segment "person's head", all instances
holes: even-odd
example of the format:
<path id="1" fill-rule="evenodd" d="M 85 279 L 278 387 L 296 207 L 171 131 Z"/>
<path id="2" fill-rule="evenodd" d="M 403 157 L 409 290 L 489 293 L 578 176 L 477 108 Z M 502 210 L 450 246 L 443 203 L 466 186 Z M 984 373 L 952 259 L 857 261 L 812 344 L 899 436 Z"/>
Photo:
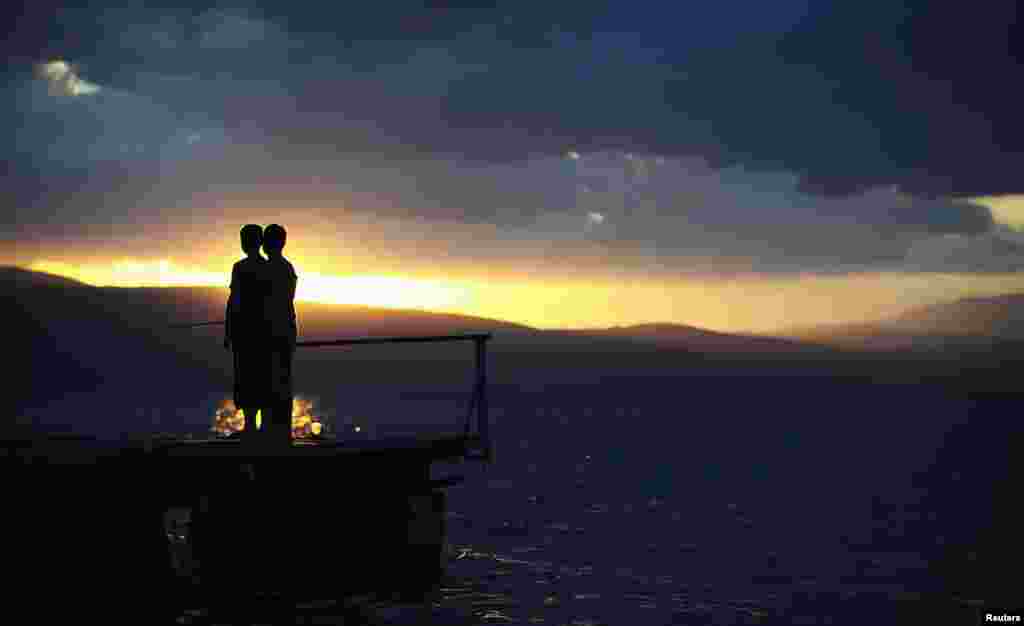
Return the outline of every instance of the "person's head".
<path id="1" fill-rule="evenodd" d="M 264 233 L 262 227 L 256 224 L 246 224 L 240 231 L 241 246 L 243 251 L 248 255 L 257 255 L 264 238 Z"/>
<path id="2" fill-rule="evenodd" d="M 265 229 L 263 235 L 263 249 L 268 255 L 281 253 L 286 243 L 286 231 L 281 225 L 275 224 L 270 224 Z"/>

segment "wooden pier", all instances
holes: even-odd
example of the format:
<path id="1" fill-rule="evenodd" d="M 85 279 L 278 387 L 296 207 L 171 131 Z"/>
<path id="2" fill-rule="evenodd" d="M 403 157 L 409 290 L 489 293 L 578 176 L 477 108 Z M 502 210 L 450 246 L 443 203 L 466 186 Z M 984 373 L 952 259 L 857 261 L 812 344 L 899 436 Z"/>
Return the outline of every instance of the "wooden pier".
<path id="1" fill-rule="evenodd" d="M 325 439 L 300 440 L 274 448 L 233 438 L 141 438 L 116 443 L 83 437 L 40 436 L 0 442 L 7 477 L 10 481 L 8 518 L 15 522 L 7 537 L 16 553 L 24 547 L 20 580 L 36 611 L 60 609 L 82 618 L 94 615 L 171 616 L 192 605 L 244 605 L 260 592 L 280 593 L 297 600 L 338 599 L 366 593 L 400 594 L 404 598 L 423 598 L 438 586 L 444 571 L 446 488 L 464 479 L 459 475 L 432 478 L 431 467 L 436 461 L 492 460 L 487 415 L 485 351 L 489 334 L 422 337 L 378 337 L 299 343 L 300 347 L 409 342 L 468 340 L 475 342 L 476 368 L 470 405 L 459 432 L 425 436 L 399 436 L 365 440 Z M 56 605 L 39 601 L 58 589 L 64 601 Z"/>

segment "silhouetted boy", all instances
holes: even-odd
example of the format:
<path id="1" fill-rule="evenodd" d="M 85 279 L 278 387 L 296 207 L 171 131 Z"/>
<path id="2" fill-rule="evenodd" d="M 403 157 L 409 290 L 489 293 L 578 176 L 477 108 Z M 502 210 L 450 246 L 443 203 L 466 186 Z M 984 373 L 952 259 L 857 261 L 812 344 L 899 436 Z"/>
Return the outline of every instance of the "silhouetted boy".
<path id="1" fill-rule="evenodd" d="M 278 224 L 270 224 L 264 231 L 263 248 L 268 258 L 266 270 L 268 290 L 264 308 L 268 344 L 270 355 L 269 413 L 264 424 L 269 425 L 268 438 L 275 442 L 291 442 L 293 395 L 292 367 L 297 338 L 297 324 L 294 302 L 297 280 L 297 276 L 293 266 L 282 254 L 286 241 L 286 230 Z"/>
<path id="2" fill-rule="evenodd" d="M 244 432 L 251 437 L 256 431 L 256 412 L 260 411 L 265 424 L 268 398 L 267 394 L 270 377 L 269 347 L 266 340 L 266 326 L 264 309 L 268 286 L 266 272 L 269 262 L 258 253 L 264 236 L 261 226 L 254 224 L 247 224 L 240 230 L 241 246 L 247 257 L 234 264 L 231 277 L 230 295 L 226 306 L 224 348 L 233 349 L 234 363 L 233 401 L 236 407 L 242 410 L 244 418 Z"/>

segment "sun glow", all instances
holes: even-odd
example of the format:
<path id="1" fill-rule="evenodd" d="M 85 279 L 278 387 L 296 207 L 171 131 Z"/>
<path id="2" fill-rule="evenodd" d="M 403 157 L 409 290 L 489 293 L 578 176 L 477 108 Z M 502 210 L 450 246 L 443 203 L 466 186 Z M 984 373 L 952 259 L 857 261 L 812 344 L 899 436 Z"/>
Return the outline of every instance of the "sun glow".
<path id="1" fill-rule="evenodd" d="M 294 262 L 299 278 L 296 293 L 296 301 L 431 310 L 444 310 L 464 308 L 472 295 L 469 286 L 454 284 L 439 280 L 412 279 L 395 276 L 377 275 L 334 276 L 302 270 L 301 262 Z M 180 265 L 169 259 L 145 260 L 126 258 L 107 264 L 72 264 L 61 262 L 41 261 L 30 264 L 29 269 L 59 275 L 99 287 L 171 287 L 182 286 L 227 287 L 230 280 L 230 271 L 212 272 L 198 267 Z M 228 261 L 223 264 L 229 269 L 233 261 Z"/>
<path id="2" fill-rule="evenodd" d="M 354 304 L 387 307 L 438 310 L 463 307 L 471 294 L 467 286 L 448 284 L 442 281 L 434 281 L 385 276 L 329 276 L 313 273 L 303 273 L 300 278 L 296 293 L 296 300 L 333 304 Z"/>
<path id="3" fill-rule="evenodd" d="M 181 266 L 168 259 L 149 260 L 143 261 L 129 258 L 118 260 L 108 264 L 71 264 L 62 262 L 40 261 L 30 264 L 29 269 L 70 278 L 97 287 L 164 287 L 187 286 L 226 286 L 228 280 L 223 273 L 210 272 L 194 266 Z"/>
<path id="4" fill-rule="evenodd" d="M 302 302 L 423 310 L 496 319 L 544 329 L 567 328 L 596 328 L 655 322 L 688 324 L 723 332 L 764 332 L 816 324 L 856 322 L 893 316 L 910 308 L 954 299 L 1024 291 L 1024 277 L 1020 273 L 972 275 L 888 272 L 839 276 L 750 276 L 727 280 L 704 277 L 679 279 L 636 276 L 617 276 L 582 278 L 539 276 L 504 276 L 489 268 L 453 268 L 449 279 L 433 279 L 429 273 L 396 276 L 367 264 L 367 275 L 331 274 L 331 264 L 310 259 L 306 264 L 299 255 L 290 257 L 299 276 L 295 300 Z M 55 274 L 96 286 L 131 287 L 149 286 L 214 287 L 225 290 L 229 282 L 230 268 L 235 259 L 214 258 L 198 267 L 180 265 L 171 259 L 143 260 L 131 258 L 106 263 L 80 264 L 42 261 L 29 265 L 29 269 Z"/>

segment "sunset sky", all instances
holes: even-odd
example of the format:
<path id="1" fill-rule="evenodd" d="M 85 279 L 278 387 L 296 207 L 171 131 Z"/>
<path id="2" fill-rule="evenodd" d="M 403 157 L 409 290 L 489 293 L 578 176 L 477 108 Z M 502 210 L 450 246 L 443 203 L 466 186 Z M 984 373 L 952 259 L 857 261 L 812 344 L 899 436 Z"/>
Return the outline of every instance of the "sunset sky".
<path id="1" fill-rule="evenodd" d="M 448 3 L 421 3 L 419 8 L 282 3 L 117 9 L 36 3 L 16 17 L 3 45 L 7 57 L 4 126 L 0 262 L 62 274 L 96 285 L 227 285 L 231 264 L 241 256 L 237 231 L 247 222 L 284 224 L 290 235 L 285 253 L 300 274 L 298 298 L 469 313 L 551 328 L 676 321 L 724 331 L 760 331 L 881 317 L 915 306 L 962 297 L 1024 291 L 1024 142 L 1016 3 L 842 2 L 720 0 L 702 3 L 510 3 L 502 9 L 438 8 Z"/>

